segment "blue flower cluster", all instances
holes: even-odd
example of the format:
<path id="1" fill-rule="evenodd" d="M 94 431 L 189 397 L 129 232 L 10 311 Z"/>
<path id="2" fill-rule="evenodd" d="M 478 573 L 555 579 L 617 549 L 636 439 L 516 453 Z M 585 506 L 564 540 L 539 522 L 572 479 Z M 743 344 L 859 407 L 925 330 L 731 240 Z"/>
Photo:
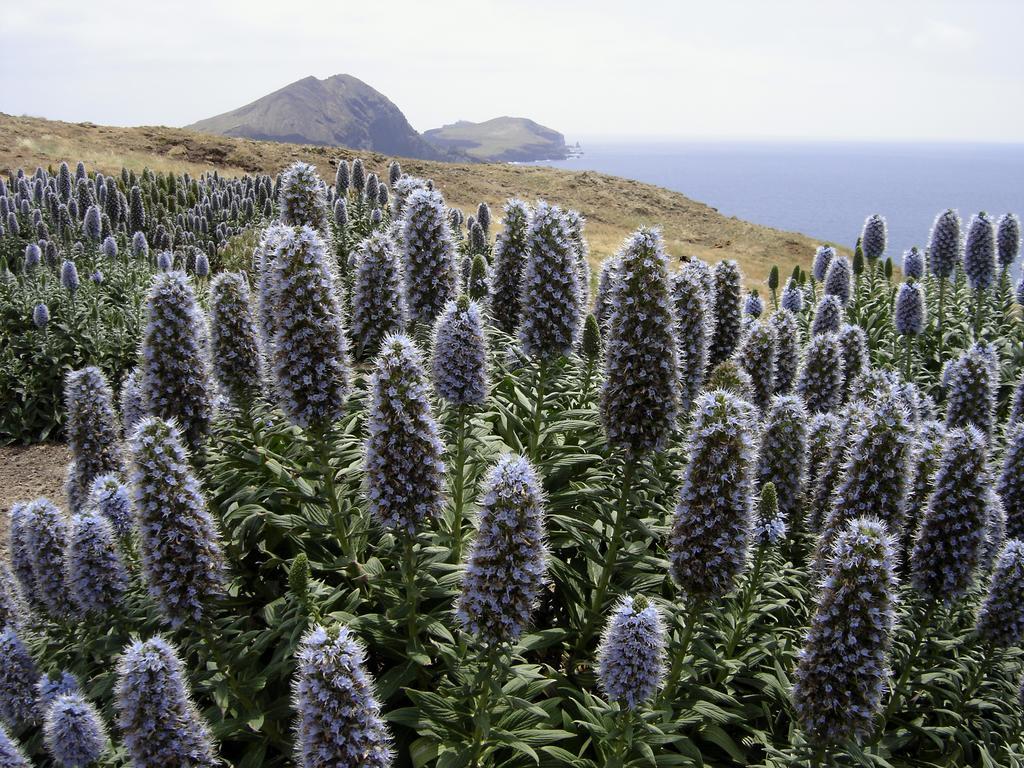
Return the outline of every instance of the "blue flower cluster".
<path id="1" fill-rule="evenodd" d="M 893 543 L 882 521 L 863 517 L 850 520 L 839 533 L 827 556 L 826 573 L 820 589 L 809 630 L 798 658 L 792 696 L 797 719 L 810 741 L 817 744 L 840 744 L 847 740 L 861 742 L 872 732 L 889 676 L 887 657 L 891 644 L 895 616 L 894 605 L 896 585 Z"/>
<path id="2" fill-rule="evenodd" d="M 713 367 L 730 358 L 740 343 L 742 330 L 741 317 L 741 301 L 742 275 L 736 262 L 731 260 L 723 260 L 716 264 L 713 274 L 714 296 L 712 304 L 714 310 L 712 334 L 709 349 L 709 366 Z"/>
<path id="3" fill-rule="evenodd" d="M 796 316 L 792 311 L 782 306 L 768 319 L 768 324 L 774 333 L 775 343 L 774 393 L 783 395 L 791 393 L 795 385 L 800 361 L 801 351 L 799 329 Z"/>
<path id="4" fill-rule="evenodd" d="M 200 621 L 208 616 L 210 602 L 223 595 L 225 565 L 219 534 L 207 507 L 198 480 L 191 470 L 179 431 L 174 425 L 159 418 L 149 417 L 139 423 L 131 441 L 133 469 L 134 505 L 137 512 L 142 563 L 147 586 L 168 622 L 175 628 L 187 621 Z"/>
<path id="5" fill-rule="evenodd" d="M 138 367 L 134 367 L 127 374 L 122 382 L 119 399 L 120 403 L 122 428 L 125 435 L 130 435 L 136 424 L 145 414 L 145 409 L 142 397 L 141 384 L 141 372 Z"/>
<path id="6" fill-rule="evenodd" d="M 326 186 L 313 166 L 303 162 L 295 162 L 281 174 L 278 202 L 281 221 L 286 225 L 300 227 L 305 225 L 321 232 L 327 232 L 329 225 Z"/>
<path id="7" fill-rule="evenodd" d="M 31 604 L 40 606 L 52 618 L 64 618 L 68 612 L 69 602 L 65 555 L 68 539 L 68 528 L 65 516 L 52 502 L 45 498 L 39 498 L 26 505 L 16 521 L 12 519 L 12 540 L 17 536 L 31 564 L 31 583 L 24 588 Z"/>
<path id="8" fill-rule="evenodd" d="M 77 676 L 67 670 L 41 674 L 35 686 L 37 695 L 37 709 L 40 717 L 44 718 L 51 705 L 61 696 L 65 694 L 81 693 L 81 684 Z"/>
<path id="9" fill-rule="evenodd" d="M 520 299 L 523 271 L 529 251 L 528 231 L 530 224 L 530 213 L 526 203 L 517 199 L 509 199 L 504 207 L 503 231 L 497 235 L 493 251 L 493 263 L 489 297 L 490 308 L 497 324 L 505 333 L 513 334 L 520 324 Z"/>
<path id="10" fill-rule="evenodd" d="M 844 394 L 844 364 L 841 345 L 837 336 L 831 333 L 813 336 L 805 348 L 803 365 L 798 378 L 797 389 L 810 413 L 827 412 L 834 412 L 841 406 Z"/>
<path id="11" fill-rule="evenodd" d="M 850 263 L 846 256 L 836 255 L 831 261 L 825 276 L 823 291 L 826 296 L 835 296 L 843 307 L 849 304 L 852 291 L 852 271 Z"/>
<path id="12" fill-rule="evenodd" d="M 192 452 L 201 452 L 212 419 L 212 408 L 203 315 L 186 275 L 179 271 L 159 273 L 154 279 L 147 301 L 147 324 L 143 334 L 140 368 L 141 372 L 140 389 L 146 413 L 166 419 L 176 419 Z"/>
<path id="13" fill-rule="evenodd" d="M 39 329 L 43 329 L 48 325 L 50 318 L 49 309 L 45 303 L 37 303 L 34 307 L 32 316 L 34 325 Z"/>
<path id="14" fill-rule="evenodd" d="M 40 676 L 34 660 L 13 626 L 0 627 L 0 720 L 16 727 L 27 725 L 36 721 L 37 714 L 36 682 Z"/>
<path id="15" fill-rule="evenodd" d="M 392 764 L 391 736 L 375 694 L 373 680 L 366 669 L 365 650 L 357 638 L 345 627 L 325 628 L 316 624 L 304 635 L 297 652 L 297 668 L 294 686 L 294 705 L 297 712 L 297 758 L 301 768 L 387 768 Z"/>
<path id="16" fill-rule="evenodd" d="M 963 247 L 961 231 L 961 220 L 957 211 L 953 209 L 948 209 L 937 215 L 931 230 L 928 249 L 928 263 L 929 269 L 937 278 L 946 279 L 951 278 L 956 269 L 961 263 L 963 256 Z"/>
<path id="17" fill-rule="evenodd" d="M 240 273 L 225 272 L 217 275 L 210 285 L 210 356 L 213 362 L 213 373 L 218 383 L 236 407 L 247 408 L 260 393 L 262 384 L 261 358 L 257 326 L 250 299 L 249 287 L 246 277 Z"/>
<path id="18" fill-rule="evenodd" d="M 672 303 L 675 314 L 675 332 L 678 353 L 679 391 L 679 413 L 684 416 L 688 415 L 697 396 L 703 387 L 708 362 L 709 328 L 709 309 L 704 290 L 693 270 L 685 268 L 672 275 L 670 289 Z"/>
<path id="19" fill-rule="evenodd" d="M 842 354 L 843 364 L 843 400 L 846 401 L 850 396 L 855 384 L 867 368 L 869 361 L 867 336 L 862 326 L 848 323 L 842 326 L 839 332 L 839 342 Z"/>
<path id="20" fill-rule="evenodd" d="M 752 529 L 752 537 L 757 546 L 761 548 L 777 546 L 787 535 L 787 524 L 786 519 L 780 511 L 778 496 L 774 482 L 766 482 L 762 487 Z"/>
<path id="21" fill-rule="evenodd" d="M 925 269 L 925 258 L 923 253 L 919 250 L 917 246 L 913 246 L 909 250 L 905 252 L 903 259 L 903 271 L 906 278 L 920 281 L 923 278 Z"/>
<path id="22" fill-rule="evenodd" d="M 926 308 L 923 288 L 920 283 L 911 280 L 900 284 L 896 295 L 893 322 L 897 333 L 902 336 L 918 336 L 923 332 L 926 320 Z"/>
<path id="23" fill-rule="evenodd" d="M 986 494 L 986 519 L 984 539 L 980 559 L 980 570 L 991 572 L 999 554 L 1008 538 L 1006 527 L 1006 514 L 1002 499 L 995 489 L 989 488 Z"/>
<path id="24" fill-rule="evenodd" d="M 28 611 L 22 591 L 22 586 L 5 559 L 0 559 L 0 627 L 11 625 L 18 629 L 22 628 L 28 616 Z"/>
<path id="25" fill-rule="evenodd" d="M 1024 539 L 1024 422 L 1011 422 L 1007 430 L 1005 451 L 997 488 L 1005 507 L 1007 536 L 1017 539 Z"/>
<path id="26" fill-rule="evenodd" d="M 576 257 L 578 272 L 578 284 L 581 295 L 581 304 L 585 307 L 589 304 L 590 296 L 590 283 L 592 274 L 589 259 L 589 246 L 584 236 L 584 231 L 586 220 L 577 210 L 568 209 L 563 212 L 565 218 L 571 244 Z"/>
<path id="27" fill-rule="evenodd" d="M 991 435 L 994 426 L 995 390 L 998 383 L 995 349 L 977 342 L 956 360 L 948 362 L 943 371 L 942 377 L 947 396 L 946 411 L 946 424 L 949 429 L 973 425 L 987 435 Z"/>
<path id="28" fill-rule="evenodd" d="M 109 742 L 104 723 L 98 710 L 79 693 L 67 693 L 58 697 L 48 709 L 43 726 L 44 744 L 56 763 L 63 768 L 87 768 L 101 759 L 107 750 Z"/>
<path id="29" fill-rule="evenodd" d="M 866 415 L 851 427 L 840 482 L 832 498 L 831 508 L 823 525 L 814 560 L 819 573 L 823 572 L 835 539 L 851 520 L 867 516 L 878 518 L 892 531 L 901 530 L 905 517 L 905 500 L 908 483 L 913 433 L 904 408 L 892 390 L 879 394 L 869 407 Z"/>
<path id="30" fill-rule="evenodd" d="M 98 368 L 92 366 L 68 373 L 66 378 L 65 397 L 67 416 L 66 433 L 74 468 L 69 478 L 69 502 L 73 511 L 80 510 L 87 500 L 93 481 L 98 477 L 108 473 L 123 474 L 125 468 L 121 448 L 120 431 L 113 405 L 113 395 L 104 375 Z"/>
<path id="31" fill-rule="evenodd" d="M 535 207 L 528 231 L 529 251 L 522 275 L 520 342 L 526 354 L 537 359 L 549 360 L 571 353 L 582 327 L 582 294 L 579 284 L 579 269 L 576 255 L 565 218 L 560 209 L 540 200 Z M 618 289 L 613 281 L 612 294 Z"/>
<path id="32" fill-rule="evenodd" d="M 405 301 L 401 263 L 393 240 L 389 234 L 381 230 L 375 230 L 357 245 L 355 253 L 355 273 L 351 295 L 352 315 L 350 333 L 354 356 L 361 361 L 376 355 L 384 338 L 391 333 L 404 333 L 408 314 Z"/>
<path id="33" fill-rule="evenodd" d="M 803 504 L 806 526 L 815 533 L 819 530 L 821 521 L 826 513 L 834 485 L 831 483 L 822 491 L 828 495 L 820 501 L 817 496 L 819 484 L 826 472 L 831 479 L 838 471 L 842 457 L 834 458 L 836 438 L 836 434 L 840 426 L 840 417 L 830 413 L 818 413 L 810 416 L 807 428 L 807 453 L 805 465 L 804 494 Z"/>
<path id="34" fill-rule="evenodd" d="M 274 254 L 283 235 L 290 230 L 282 224 L 272 224 L 263 231 L 260 239 L 253 253 L 253 270 L 257 275 L 257 313 L 259 325 L 261 346 L 264 357 L 269 361 L 273 358 L 273 343 L 278 305 L 278 297 L 273 266 Z"/>
<path id="35" fill-rule="evenodd" d="M 4 725 L 0 722 L 0 764 L 8 768 L 31 768 L 31 765 L 19 745 L 10 734 Z"/>
<path id="36" fill-rule="evenodd" d="M 885 218 L 877 214 L 873 214 L 866 219 L 861 236 L 861 245 L 864 255 L 869 261 L 874 262 L 884 255 L 887 244 L 887 226 Z"/>
<path id="37" fill-rule="evenodd" d="M 104 616 L 117 606 L 128 587 L 128 574 L 119 552 L 112 524 L 100 512 L 93 508 L 73 516 L 66 557 L 69 587 L 71 600 L 80 616 Z"/>
<path id="38" fill-rule="evenodd" d="M 435 391 L 440 398 L 453 406 L 478 406 L 484 403 L 488 390 L 486 347 L 481 309 L 477 303 L 463 294 L 457 301 L 449 302 L 436 323 L 431 354 L 431 371 Z"/>
<path id="39" fill-rule="evenodd" d="M 932 486 L 945 445 L 945 425 L 937 420 L 926 420 L 921 423 L 916 432 L 911 459 L 910 480 L 906 510 L 906 519 L 903 529 L 900 550 L 903 561 L 907 558 L 913 547 L 913 542 L 925 514 L 932 491 Z"/>
<path id="40" fill-rule="evenodd" d="M 173 644 L 158 636 L 145 641 L 135 641 L 125 649 L 118 664 L 115 697 L 117 724 L 133 766 L 140 768 L 164 768 L 170 765 L 194 768 L 214 768 L 220 765 L 210 731 L 190 697 L 182 663 Z"/>
<path id="41" fill-rule="evenodd" d="M 405 202 L 401 225 L 401 244 L 404 250 L 405 281 L 406 297 L 411 320 L 417 323 L 432 324 L 447 303 L 455 297 L 457 286 L 455 255 L 444 202 L 439 192 L 427 189 L 417 189 L 411 193 Z"/>
<path id="42" fill-rule="evenodd" d="M 1024 420 L 1024 373 L 1023 371 L 1015 387 L 1012 399 L 1008 423 L 1011 425 Z"/>
<path id="43" fill-rule="evenodd" d="M 61 280 L 61 284 L 72 296 L 76 293 L 80 286 L 80 280 L 75 262 L 70 260 L 65 260 L 62 265 L 60 276 Z"/>
<path id="44" fill-rule="evenodd" d="M 606 326 L 611 310 L 611 298 L 614 291 L 617 278 L 618 258 L 614 256 L 603 261 L 599 272 L 598 283 L 594 301 L 594 309 L 593 313 L 602 329 Z"/>
<path id="45" fill-rule="evenodd" d="M 441 514 L 445 501 L 445 468 L 443 460 L 444 446 L 438 436 L 438 428 L 431 411 L 426 378 L 420 353 L 411 340 L 396 334 L 385 339 L 369 381 L 370 402 L 367 414 L 367 431 L 369 435 L 366 445 L 365 468 L 370 512 L 387 528 L 414 536 L 424 525 Z"/>
<path id="46" fill-rule="evenodd" d="M 832 246 L 824 245 L 817 248 L 812 262 L 811 273 L 812 277 L 819 283 L 823 283 L 827 274 L 829 266 L 836 255 L 836 251 Z"/>
<path id="47" fill-rule="evenodd" d="M 737 362 L 750 378 L 751 386 L 751 395 L 750 400 L 762 413 L 768 409 L 775 390 L 776 337 L 772 326 L 758 320 L 751 320 L 747 326 L 741 346 L 737 353 Z"/>
<path id="48" fill-rule="evenodd" d="M 611 308 L 605 340 L 604 378 L 601 403 L 603 421 L 609 444 L 621 447 L 634 456 L 662 449 L 674 429 L 678 405 L 677 400 L 678 369 L 676 337 L 674 331 L 675 316 L 669 294 L 668 268 L 660 231 L 642 227 L 628 239 L 619 255 L 618 285 L 612 295 Z"/>
<path id="49" fill-rule="evenodd" d="M 540 595 L 545 579 L 548 555 L 545 541 L 544 510 L 545 499 L 539 478 L 528 460 L 520 456 L 503 455 L 489 472 L 485 480 L 481 498 L 476 535 L 466 563 L 461 592 L 456 604 L 456 617 L 465 629 L 485 646 L 494 647 L 518 639 L 529 622 L 533 607 Z"/>
<path id="50" fill-rule="evenodd" d="M 798 396 L 777 396 L 772 400 L 764 421 L 757 463 L 757 481 L 759 485 L 772 484 L 777 497 L 777 506 L 782 520 L 788 524 L 791 530 L 803 530 L 802 512 L 804 497 L 804 482 L 808 450 L 807 445 L 808 416 L 802 401 Z"/>
<path id="51" fill-rule="evenodd" d="M 701 395 L 696 402 L 688 449 L 688 461 L 669 540 L 669 549 L 672 575 L 685 593 L 696 599 L 714 599 L 729 592 L 746 563 L 751 527 L 753 415 L 751 406 L 734 395 L 717 389 Z"/>
<path id="52" fill-rule="evenodd" d="M 98 477 L 94 480 L 89 491 L 89 502 L 88 506 L 94 508 L 114 526 L 114 534 L 120 539 L 130 539 L 135 529 L 135 515 L 131 505 L 131 495 L 127 487 L 116 474 L 105 474 Z"/>
<path id="53" fill-rule="evenodd" d="M 985 539 L 989 479 L 987 469 L 987 446 L 985 438 L 976 428 L 969 427 L 948 431 L 933 483 L 933 490 L 911 553 L 910 562 L 911 581 L 916 589 L 928 599 L 949 602 L 961 597 L 972 585 L 976 569 L 980 562 Z"/>
<path id="54" fill-rule="evenodd" d="M 12 573 L 15 578 L 22 597 L 26 605 L 39 605 L 40 599 L 36 588 L 32 566 L 32 551 L 29 544 L 29 538 L 31 519 L 28 513 L 28 503 L 22 502 L 15 502 L 11 507 L 9 515 L 9 545 L 8 556 Z"/>
<path id="55" fill-rule="evenodd" d="M 812 328 L 812 335 L 835 334 L 839 332 L 845 314 L 843 305 L 839 298 L 833 295 L 825 295 L 819 302 L 815 310 Z"/>
<path id="56" fill-rule="evenodd" d="M 1024 541 L 1010 537 L 1005 543 L 997 559 L 987 594 L 979 610 L 976 623 L 976 631 L 983 641 L 998 647 L 1008 648 L 1019 644 L 1024 636 Z"/>
<path id="57" fill-rule="evenodd" d="M 273 318 L 272 365 L 281 406 L 291 422 L 301 427 L 319 430 L 324 429 L 342 414 L 349 388 L 347 341 L 343 327 L 341 310 L 322 239 L 313 229 L 304 227 L 282 231 L 270 265 L 271 306 L 275 310 Z"/>
<path id="58" fill-rule="evenodd" d="M 618 702 L 631 711 L 639 708 L 656 693 L 663 679 L 666 638 L 664 625 L 659 610 L 643 596 L 624 596 L 614 609 L 604 631 L 598 651 L 598 676 L 602 687 L 610 701 Z"/>
<path id="59" fill-rule="evenodd" d="M 996 270 L 996 232 L 994 223 L 984 211 L 971 218 L 965 244 L 963 266 L 970 288 L 975 291 L 986 291 L 994 285 Z"/>
<path id="60" fill-rule="evenodd" d="M 802 313 L 804 306 L 804 293 L 802 289 L 793 278 L 790 278 L 782 293 L 780 303 L 780 307 L 789 311 L 796 315 Z"/>
<path id="61" fill-rule="evenodd" d="M 743 312 L 745 316 L 755 319 L 760 318 L 763 313 L 765 308 L 763 299 L 755 292 L 751 292 L 745 297 Z"/>
<path id="62" fill-rule="evenodd" d="M 1007 270 L 1015 261 L 1020 252 L 1021 240 L 1021 226 L 1019 217 L 1011 212 L 1001 216 L 997 223 L 997 256 L 999 265 Z"/>

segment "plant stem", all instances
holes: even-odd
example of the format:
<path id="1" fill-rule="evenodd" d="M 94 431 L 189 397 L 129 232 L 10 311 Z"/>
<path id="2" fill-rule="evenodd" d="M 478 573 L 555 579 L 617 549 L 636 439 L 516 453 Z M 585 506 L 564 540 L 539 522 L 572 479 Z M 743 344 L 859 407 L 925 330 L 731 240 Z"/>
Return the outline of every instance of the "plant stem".
<path id="1" fill-rule="evenodd" d="M 410 645 L 415 646 L 418 632 L 417 621 L 418 591 L 416 583 L 416 563 L 414 550 L 415 540 L 413 535 L 405 534 L 403 567 L 406 582 L 407 600 L 409 607 L 407 622 Z"/>
<path id="2" fill-rule="evenodd" d="M 495 681 L 492 680 L 492 674 L 495 663 L 495 649 L 488 649 L 486 663 L 482 683 L 483 689 L 475 703 L 473 718 L 474 722 L 473 745 L 473 752 L 470 765 L 476 768 L 480 765 L 480 759 L 486 746 L 489 733 L 489 717 L 486 728 L 482 721 L 482 715 L 489 709 L 491 689 Z"/>
<path id="3" fill-rule="evenodd" d="M 570 664 L 570 670 L 593 634 L 596 622 L 603 616 L 602 608 L 617 557 L 630 501 L 635 465 L 634 459 L 627 455 L 624 465 L 621 490 L 611 537 L 602 566 L 601 575 L 593 597 L 587 621 L 576 645 Z"/>
<path id="4" fill-rule="evenodd" d="M 682 672 L 683 665 L 695 631 L 697 622 L 703 610 L 704 604 L 704 599 L 697 599 L 692 603 L 686 618 L 686 622 L 678 651 L 674 656 L 672 665 L 668 680 L 662 695 L 661 700 L 671 705 L 674 700 Z"/>
<path id="5" fill-rule="evenodd" d="M 632 746 L 632 731 L 633 709 L 626 708 L 618 713 L 616 721 L 618 731 L 611 760 L 606 763 L 606 768 L 619 768 L 625 764 L 626 759 L 630 754 Z"/>
<path id="6" fill-rule="evenodd" d="M 342 516 L 336 488 L 335 474 L 330 462 L 330 439 L 331 429 L 329 425 L 317 435 L 319 462 L 324 484 L 324 491 L 327 495 L 331 516 L 343 553 L 351 559 L 355 559 L 350 540 Z"/>
<path id="7" fill-rule="evenodd" d="M 465 444 L 466 422 L 466 408 L 465 404 L 459 404 L 457 411 L 456 442 L 456 463 L 454 472 L 452 538 L 452 552 L 454 561 L 459 562 L 461 558 L 462 538 L 462 530 L 465 482 L 464 472 L 466 457 Z"/>
<path id="8" fill-rule="evenodd" d="M 982 304 L 983 290 L 979 288 L 975 293 L 975 305 L 974 322 L 973 335 L 976 342 L 980 340 L 980 335 L 982 322 Z"/>
<path id="9" fill-rule="evenodd" d="M 943 332 L 944 308 L 945 293 L 946 283 L 946 279 L 939 277 L 938 311 L 937 323 L 938 339 L 937 350 L 940 366 L 942 361 L 944 341 Z"/>
<path id="10" fill-rule="evenodd" d="M 732 659 L 737 645 L 746 630 L 747 618 L 754 597 L 759 587 L 761 574 L 766 554 L 766 547 L 763 545 L 758 548 L 753 567 L 749 579 L 744 587 L 741 600 L 741 611 L 731 631 L 727 640 L 724 659 Z M 716 682 L 716 687 L 725 681 L 727 674 L 727 667 L 723 664 L 720 668 Z"/>
<path id="11" fill-rule="evenodd" d="M 591 386 L 594 370 L 594 361 L 588 360 L 585 367 L 583 380 L 581 388 L 581 395 L 580 408 L 585 407 L 589 399 L 590 395 Z"/>
<path id="12" fill-rule="evenodd" d="M 892 695 L 882 715 L 881 721 L 876 738 L 876 742 L 884 736 L 885 727 L 902 702 L 902 695 L 904 688 L 912 673 L 931 620 L 938 603 L 933 601 L 918 623 L 914 633 L 913 642 L 911 646 L 901 674 L 894 686 Z"/>
<path id="13" fill-rule="evenodd" d="M 540 434 L 542 423 L 545 394 L 546 374 L 547 361 L 542 358 L 538 364 L 536 391 L 536 398 L 534 408 L 532 428 L 529 440 L 529 448 L 528 452 L 531 459 L 536 462 L 538 458 L 538 452 L 540 441 Z"/>
<path id="14" fill-rule="evenodd" d="M 913 335 L 907 335 L 904 340 L 905 345 L 904 358 L 904 377 L 908 384 L 911 380 L 912 354 Z"/>

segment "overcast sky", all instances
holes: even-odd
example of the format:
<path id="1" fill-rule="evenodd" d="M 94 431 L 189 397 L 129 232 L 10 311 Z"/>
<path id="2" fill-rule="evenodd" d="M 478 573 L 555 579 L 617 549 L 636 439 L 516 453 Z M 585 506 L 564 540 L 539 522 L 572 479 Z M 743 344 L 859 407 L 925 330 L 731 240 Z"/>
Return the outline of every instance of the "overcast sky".
<path id="1" fill-rule="evenodd" d="M 1024 141 L 1024 1 L 888 0 L 631 0 L 359 0 L 175 0 L 171 2 L 3 0 L 0 112 L 119 125 L 158 124 L 181 125 L 238 107 L 302 77 L 349 72 L 394 100 L 418 131 L 460 119 L 481 120 L 505 114 L 529 117 L 564 132 L 569 140 L 605 137 Z"/>

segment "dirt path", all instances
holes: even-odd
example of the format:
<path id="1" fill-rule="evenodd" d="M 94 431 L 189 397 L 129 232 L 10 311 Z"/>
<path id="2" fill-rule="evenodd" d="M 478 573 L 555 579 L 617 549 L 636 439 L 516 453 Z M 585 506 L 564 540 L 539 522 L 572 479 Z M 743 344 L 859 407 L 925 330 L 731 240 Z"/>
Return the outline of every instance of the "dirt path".
<path id="1" fill-rule="evenodd" d="M 69 458 L 67 446 L 63 444 L 46 443 L 23 447 L 0 447 L 0 550 L 6 550 L 9 513 L 12 504 L 19 501 L 27 501 L 45 495 L 61 508 L 65 508 L 64 487 L 66 468 Z"/>

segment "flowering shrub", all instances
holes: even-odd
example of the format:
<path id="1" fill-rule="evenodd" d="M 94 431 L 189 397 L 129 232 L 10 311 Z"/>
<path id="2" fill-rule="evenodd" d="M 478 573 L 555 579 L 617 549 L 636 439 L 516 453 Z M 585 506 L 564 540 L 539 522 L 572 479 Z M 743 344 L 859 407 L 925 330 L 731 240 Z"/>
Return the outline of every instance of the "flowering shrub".
<path id="1" fill-rule="evenodd" d="M 808 255 L 778 297 L 779 271 L 745 281 L 736 262 L 672 258 L 656 229 L 642 227 L 601 267 L 590 302 L 591 254 L 582 214 L 544 203 L 456 209 L 430 180 L 341 159 L 323 184 L 313 166 L 288 168 L 279 178 L 90 173 L 72 166 L 0 178 L 0 371 L 2 440 L 66 436 L 71 452 L 66 498 L 16 500 L 0 565 L 0 762 L 5 765 L 390 766 L 426 768 L 641 765 L 1015 765 L 1021 762 L 1020 644 L 1024 635 L 1024 432 L 1023 331 L 1008 274 L 1020 250 L 1017 219 L 976 216 L 963 243 L 956 212 L 939 214 L 927 249 L 906 255 L 904 284 L 887 269 L 885 219 L 871 216 L 853 254 L 836 244 Z"/>

